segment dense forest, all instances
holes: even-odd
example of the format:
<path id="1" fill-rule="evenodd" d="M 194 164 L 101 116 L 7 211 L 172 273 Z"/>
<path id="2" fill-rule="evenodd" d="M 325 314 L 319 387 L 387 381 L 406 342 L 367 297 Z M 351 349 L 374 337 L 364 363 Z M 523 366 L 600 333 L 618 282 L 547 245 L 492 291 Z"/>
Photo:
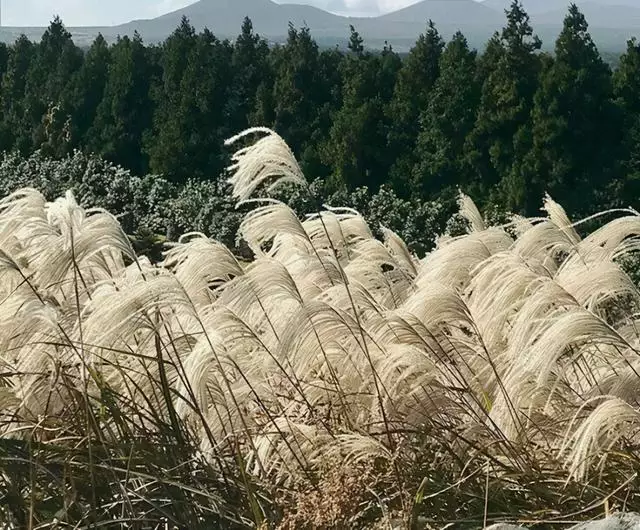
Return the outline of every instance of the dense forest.
<path id="1" fill-rule="evenodd" d="M 246 19 L 235 42 L 221 41 L 209 31 L 198 34 L 186 19 L 161 46 L 146 46 L 139 36 L 121 38 L 112 46 L 99 36 L 87 51 L 76 46 L 59 18 L 53 21 L 38 44 L 21 37 L 11 46 L 0 45 L 0 151 L 6 152 L 3 165 L 5 175 L 35 155 L 39 161 L 91 154 L 128 171 L 142 182 L 145 175 L 162 175 L 162 187 L 173 197 L 188 185 L 209 192 L 216 189 L 230 157 L 223 140 L 250 126 L 269 126 L 279 133 L 290 145 L 320 197 L 360 193 L 363 207 L 381 191 L 410 211 L 424 204 L 449 204 L 460 187 L 487 211 L 510 211 L 535 216 L 546 192 L 576 215 L 635 203 L 640 172 L 640 44 L 632 40 L 614 71 L 601 56 L 588 31 L 587 21 L 575 4 L 570 7 L 553 54 L 544 53 L 526 12 L 516 0 L 506 13 L 505 27 L 491 38 L 482 52 L 471 49 L 461 32 L 447 42 L 430 21 L 410 53 L 402 58 L 390 46 L 371 52 L 353 27 L 347 50 L 320 49 L 308 28 L 290 27 L 286 44 L 271 46 L 253 31 L 250 19 Z"/>

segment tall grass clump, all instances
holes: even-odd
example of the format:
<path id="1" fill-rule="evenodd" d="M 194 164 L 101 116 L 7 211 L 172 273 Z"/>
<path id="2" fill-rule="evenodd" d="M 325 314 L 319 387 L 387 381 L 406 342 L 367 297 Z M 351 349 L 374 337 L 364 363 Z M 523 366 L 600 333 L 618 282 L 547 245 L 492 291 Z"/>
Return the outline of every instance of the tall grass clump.
<path id="1" fill-rule="evenodd" d="M 105 211 L 81 209 L 72 195 L 48 203 L 36 189 L 21 189 L 0 201 L 0 363 L 1 431 L 0 518 L 14 528 L 78 527 L 117 525 L 139 528 L 267 528 L 478 528 L 493 522 L 530 522 L 552 527 L 599 516 L 610 511 L 640 509 L 637 491 L 640 432 L 640 293 L 619 263 L 639 249 L 640 215 L 630 210 L 605 212 L 581 223 L 571 222 L 560 205 L 547 196 L 540 218 L 514 217 L 503 226 L 489 226 L 468 196 L 460 198 L 460 213 L 467 221 L 467 234 L 439 237 L 436 248 L 420 261 L 391 229 L 369 226 L 356 210 L 327 206 L 301 220 L 284 202 L 260 197 L 285 181 L 306 191 L 307 182 L 284 140 L 268 129 L 252 129 L 229 141 L 242 144 L 229 171 L 235 198 L 249 208 L 238 234 L 255 256 L 249 263 L 238 260 L 231 250 L 199 233 L 186 234 L 168 249 L 160 265 L 136 256 L 116 219 Z"/>

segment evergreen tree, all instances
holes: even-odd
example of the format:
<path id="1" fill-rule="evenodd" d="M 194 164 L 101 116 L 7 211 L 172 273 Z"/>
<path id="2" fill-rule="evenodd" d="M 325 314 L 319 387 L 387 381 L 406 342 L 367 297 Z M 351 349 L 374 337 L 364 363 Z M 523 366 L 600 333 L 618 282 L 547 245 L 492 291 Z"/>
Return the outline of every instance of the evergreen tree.
<path id="1" fill-rule="evenodd" d="M 613 104 L 611 74 L 607 65 L 603 62 L 589 33 L 585 18 L 576 5 L 572 3 L 555 47 L 555 60 L 543 74 L 540 89 L 536 95 L 533 116 L 533 148 L 528 156 L 525 170 L 530 172 L 531 177 L 524 182 L 532 184 L 532 188 L 547 191 L 573 213 L 585 212 L 601 205 L 603 200 L 600 195 L 610 183 L 620 142 L 618 114 Z"/>
<path id="2" fill-rule="evenodd" d="M 331 99 L 330 78 L 325 78 L 317 43 L 312 39 L 308 28 L 296 29 L 290 25 L 286 44 L 272 51 L 273 57 L 274 82 L 272 91 L 268 98 L 263 98 L 262 104 L 270 103 L 274 106 L 271 110 L 262 108 L 273 116 L 273 125 L 276 131 L 286 139 L 295 154 L 303 161 L 308 148 L 313 149 L 312 142 L 319 127 L 323 108 Z"/>
<path id="3" fill-rule="evenodd" d="M 360 35 L 356 30 L 353 25 L 350 25 L 350 36 L 348 45 L 348 49 L 354 54 L 359 56 L 364 53 L 364 43 L 363 39 Z"/>
<path id="4" fill-rule="evenodd" d="M 329 137 L 323 149 L 323 157 L 328 166 L 332 166 L 333 188 L 345 185 L 349 190 L 361 186 L 367 186 L 374 190 L 387 180 L 391 161 L 389 153 L 380 147 L 385 145 L 390 123 L 385 110 L 390 101 L 401 62 L 397 55 L 388 46 L 380 55 L 355 51 L 343 59 L 341 68 L 342 80 L 342 106 L 334 115 Z M 359 42 L 352 32 L 351 41 Z"/>
<path id="5" fill-rule="evenodd" d="M 76 73 L 82 65 L 82 52 L 73 42 L 71 35 L 66 29 L 60 19 L 56 17 L 44 33 L 40 42 L 36 46 L 35 55 L 30 64 L 25 86 L 25 106 L 28 129 L 23 130 L 17 141 L 19 145 L 29 149 L 43 148 L 49 154 L 61 155 L 66 153 L 70 145 L 70 120 L 73 97 L 70 87 Z"/>
<path id="6" fill-rule="evenodd" d="M 240 33 L 233 46 L 232 66 L 233 86 L 229 96 L 228 111 L 229 121 L 228 125 L 232 131 L 240 131 L 252 125 L 259 125 L 255 121 L 260 87 L 264 82 L 265 86 L 272 86 L 272 75 L 269 62 L 269 49 L 266 41 L 254 32 L 252 21 L 245 16 Z"/>
<path id="7" fill-rule="evenodd" d="M 31 123 L 25 111 L 25 93 L 28 73 L 35 55 L 36 46 L 23 34 L 16 41 L 9 51 L 6 72 L 2 79 L 2 83 L 0 91 L 0 150 L 4 151 L 16 148 L 23 154 L 27 154 L 31 148 Z M 19 139 L 24 139 L 20 144 Z"/>
<path id="8" fill-rule="evenodd" d="M 472 193 L 469 188 L 470 170 L 464 157 L 465 140 L 473 129 L 480 98 L 480 85 L 475 73 L 476 52 L 470 50 L 466 39 L 459 31 L 447 45 L 440 61 L 440 75 L 433 88 L 430 99 L 420 118 L 420 132 L 417 143 L 417 154 L 418 160 L 413 170 L 412 191 L 422 198 L 434 197 L 445 188 L 454 190 L 459 186 L 464 186 L 466 193 Z"/>
<path id="9" fill-rule="evenodd" d="M 188 113 L 189 104 L 184 99 L 194 95 L 194 87 L 189 87 L 187 91 L 183 91 L 185 73 L 197 42 L 195 30 L 186 17 L 183 17 L 179 26 L 167 39 L 163 44 L 161 58 L 162 78 L 158 84 L 151 89 L 152 97 L 155 104 L 152 133 L 145 138 L 145 147 L 149 157 L 150 168 L 153 172 L 175 178 L 186 178 L 182 171 L 187 169 L 184 165 L 186 161 L 185 143 L 192 130 Z"/>
<path id="10" fill-rule="evenodd" d="M 223 140 L 232 134 L 226 121 L 225 110 L 232 79 L 231 70 L 233 49 L 228 42 L 221 42 L 206 28 L 202 34 L 195 36 L 195 41 L 184 62 L 184 70 L 177 90 L 170 102 L 167 98 L 163 103 L 172 105 L 163 109 L 167 114 L 157 113 L 165 119 L 156 125 L 157 129 L 151 145 L 151 168 L 154 172 L 161 173 L 182 183 L 191 177 L 198 178 L 216 178 L 224 169 Z"/>
<path id="11" fill-rule="evenodd" d="M 327 141 L 332 124 L 334 115 L 339 109 L 342 103 L 341 76 L 341 66 L 343 54 L 336 49 L 323 50 L 319 56 L 318 74 L 322 81 L 322 89 L 318 111 L 311 135 L 300 156 L 300 162 L 304 172 L 313 179 L 319 178 L 326 179 L 330 176 L 332 164 L 324 158 L 322 150 Z"/>
<path id="12" fill-rule="evenodd" d="M 102 35 L 98 35 L 85 55 L 83 63 L 74 80 L 73 96 L 72 100 L 73 106 L 73 137 L 82 145 L 86 145 L 89 141 L 87 135 L 92 124 L 96 117 L 96 112 L 103 97 L 111 60 L 111 55 L 108 44 Z"/>
<path id="13" fill-rule="evenodd" d="M 7 46 L 4 42 L 0 42 L 0 81 L 7 70 L 9 54 L 9 50 Z"/>
<path id="14" fill-rule="evenodd" d="M 624 177 L 616 194 L 618 199 L 622 205 L 636 204 L 640 195 L 640 45 L 635 39 L 628 41 L 626 53 L 621 57 L 619 65 L 613 76 L 614 90 L 618 105 L 623 117 L 623 142 L 621 160 L 621 175 Z"/>
<path id="15" fill-rule="evenodd" d="M 440 60 L 445 43 L 433 23 L 430 19 L 426 33 L 420 35 L 416 43 L 404 61 L 397 78 L 393 98 L 388 108 L 388 112 L 391 122 L 387 148 L 396 160 L 391 170 L 390 177 L 398 192 L 406 195 L 407 189 L 406 184 L 410 176 L 412 167 L 416 161 L 414 152 L 419 129 L 419 116 L 427 107 L 431 91 L 439 75 L 440 69 Z"/>
<path id="16" fill-rule="evenodd" d="M 143 137 L 150 127 L 153 111 L 153 107 L 149 92 L 152 79 L 152 65 L 149 52 L 145 47 L 140 36 L 136 33 L 132 39 L 126 36 L 120 39 L 111 49 L 112 57 L 103 98 L 98 107 L 95 120 L 90 130 L 88 148 L 112 162 L 122 166 L 138 175 L 148 172 L 148 161 L 142 150 Z"/>
<path id="17" fill-rule="evenodd" d="M 477 189 L 484 188 L 477 198 L 489 199 L 502 179 L 508 179 L 512 173 L 514 161 L 529 150 L 526 141 L 534 95 L 537 88 L 540 61 L 536 53 L 541 47 L 541 41 L 534 35 L 528 16 L 519 0 L 514 0 L 507 12 L 507 24 L 499 35 L 489 42 L 488 55 L 480 64 L 480 76 L 484 78 L 480 105 L 474 130 L 468 138 L 467 155 L 476 175 Z"/>

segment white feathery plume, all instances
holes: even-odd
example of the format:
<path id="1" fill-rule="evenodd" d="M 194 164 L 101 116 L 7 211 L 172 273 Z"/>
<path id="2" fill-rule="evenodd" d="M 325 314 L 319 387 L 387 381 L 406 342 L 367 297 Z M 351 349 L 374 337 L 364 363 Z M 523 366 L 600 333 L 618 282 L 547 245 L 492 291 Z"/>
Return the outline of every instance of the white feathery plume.
<path id="1" fill-rule="evenodd" d="M 487 228 L 484 220 L 476 205 L 470 197 L 462 193 L 460 193 L 458 200 L 459 214 L 469 222 L 471 232 L 479 232 L 484 230 Z"/>
<path id="2" fill-rule="evenodd" d="M 475 232 L 467 236 L 450 240 L 445 243 L 426 256 L 419 268 L 416 284 L 419 287 L 433 283 L 441 283 L 457 289 L 465 289 L 471 279 L 472 273 L 478 265 L 495 253 L 508 250 L 514 242 L 507 233 L 500 229 L 489 229 L 481 232 Z"/>
<path id="3" fill-rule="evenodd" d="M 517 466 L 510 451 L 530 451 L 542 461 L 565 455 L 570 475 L 580 479 L 621 439 L 637 440 L 640 336 L 640 294 L 614 259 L 639 248 L 640 222 L 633 214 L 613 221 L 581 240 L 562 208 L 548 198 L 545 204 L 550 219 L 515 219 L 508 229 L 487 227 L 472 202 L 461 199 L 461 209 L 473 228 L 468 235 L 443 241 L 419 263 L 396 234 L 384 229 L 385 243 L 377 242 L 363 218 L 353 210 L 332 208 L 300 221 L 288 207 L 275 201 L 262 202 L 246 216 L 241 233 L 259 256 L 245 268 L 226 247 L 199 234 L 189 234 L 172 246 L 159 266 L 143 258 L 125 267 L 131 248 L 114 218 L 104 212 L 80 209 L 71 195 L 49 204 L 35 190 L 23 190 L 0 202 L 0 364 L 12 389 L 6 404 L 26 425 L 45 413 L 63 417 L 75 390 L 55 383 L 62 372 L 83 384 L 83 361 L 91 365 L 90 395 L 99 398 L 99 381 L 144 407 L 167 411 L 158 384 L 162 354 L 176 411 L 201 435 L 201 447 L 207 454 L 231 447 L 241 450 L 251 472 L 292 485 L 332 457 L 347 465 L 379 459 L 414 458 L 411 433 L 441 422 L 467 440 L 450 446 L 461 457 L 476 447 L 490 447 L 497 461 Z M 254 146 L 240 150 L 234 159 L 236 197 L 246 199 L 268 179 L 304 181 L 286 144 L 269 130 L 257 129 L 244 134 L 266 133 Z M 509 447 L 502 437 L 520 442 Z"/>
<path id="4" fill-rule="evenodd" d="M 280 234 L 286 234 L 288 242 L 294 237 L 298 237 L 305 241 L 309 240 L 307 234 L 295 213 L 290 207 L 279 201 L 266 199 L 259 202 L 267 203 L 255 208 L 245 216 L 240 226 L 238 233 L 247 243 L 256 256 L 264 256 L 263 245 L 274 240 Z M 266 254 L 271 255 L 283 247 L 279 245 Z"/>
<path id="5" fill-rule="evenodd" d="M 480 264 L 477 268 L 467 290 L 468 305 L 474 321 L 484 340 L 486 346 L 491 350 L 499 351 L 505 347 L 511 330 L 512 321 L 531 293 L 540 288 L 545 281 L 549 281 L 543 268 L 526 264 L 523 259 L 513 252 L 507 251 L 495 254 Z"/>
<path id="6" fill-rule="evenodd" d="M 389 229 L 384 227 L 380 227 L 384 237 L 385 245 L 391 253 L 411 276 L 415 277 L 417 273 L 418 260 L 412 255 L 404 242 L 396 233 Z"/>
<path id="7" fill-rule="evenodd" d="M 185 291 L 196 305 L 209 305 L 218 297 L 214 292 L 226 282 L 244 274 L 242 267 L 227 247 L 200 234 L 185 234 L 177 245 L 173 246 L 165 255 L 163 266 L 172 270 L 178 280 L 182 285 Z"/>
<path id="8" fill-rule="evenodd" d="M 284 140 L 275 132 L 267 128 L 258 127 L 249 129 L 225 141 L 225 145 L 231 145 L 250 135 L 263 134 L 261 138 L 251 146 L 240 149 L 232 157 L 233 164 L 227 169 L 234 174 L 227 181 L 232 185 L 234 197 L 241 201 L 247 200 L 260 185 L 268 181 L 273 180 L 268 188 L 269 192 L 285 182 L 291 182 L 298 185 L 306 186 L 307 182 L 292 152 Z"/>
<path id="9" fill-rule="evenodd" d="M 584 239 L 585 243 L 596 246 L 601 247 L 606 251 L 613 252 L 620 247 L 625 240 L 632 239 L 637 239 L 640 235 L 640 215 L 632 215 L 618 218 L 611 221 L 594 231 Z"/>
<path id="10" fill-rule="evenodd" d="M 347 263 L 350 258 L 350 248 L 361 241 L 374 238 L 366 222 L 357 211 L 347 208 L 329 208 L 328 210 L 311 215 L 303 222 L 303 226 L 309 237 L 315 249 L 319 252 L 327 251 L 336 254 L 341 263 Z"/>
<path id="11" fill-rule="evenodd" d="M 574 245 L 579 243 L 580 237 L 573 226 L 573 224 L 568 217 L 564 209 L 548 195 L 545 196 L 543 209 L 548 213 L 550 221 L 554 223 L 567 237 Z"/>
<path id="12" fill-rule="evenodd" d="M 173 275 L 167 272 L 157 274 L 142 281 L 130 283 L 124 288 L 106 282 L 96 290 L 92 299 L 83 310 L 83 331 L 84 339 L 87 344 L 106 348 L 126 346 L 136 336 L 154 333 L 161 328 L 164 319 L 169 318 L 174 310 L 187 315 L 193 311 L 192 304 L 182 286 Z"/>
<path id="13" fill-rule="evenodd" d="M 625 402 L 617 398 L 604 395 L 596 399 L 605 399 L 587 417 L 583 419 L 580 425 L 565 442 L 560 453 L 568 452 L 566 464 L 569 469 L 569 478 L 573 477 L 578 480 L 586 480 L 592 460 L 600 460 L 600 465 L 604 465 L 608 453 L 622 438 L 630 438 L 637 443 L 640 425 L 640 412 Z M 573 424 L 584 408 L 591 403 L 587 401 L 574 417 Z"/>
<path id="14" fill-rule="evenodd" d="M 379 440 L 373 437 L 363 435 L 359 433 L 350 433 L 346 434 L 341 434 L 332 439 L 330 444 L 318 448 L 312 456 L 313 460 L 318 462 L 336 460 L 342 461 L 346 465 L 355 465 L 362 462 L 368 463 L 379 459 L 390 463 L 393 459 L 393 453 Z"/>
<path id="15" fill-rule="evenodd" d="M 579 304 L 594 312 L 599 312 L 608 301 L 629 297 L 638 303 L 640 299 L 637 289 L 627 274 L 616 264 L 611 261 L 601 260 L 596 262 L 590 267 L 580 260 L 575 260 L 572 267 L 562 267 L 556 276 L 556 282 L 575 298 Z"/>
<path id="16" fill-rule="evenodd" d="M 511 215 L 511 223 L 513 227 L 517 236 L 520 237 L 526 232 L 534 226 L 533 222 L 527 218 L 517 214 Z"/>

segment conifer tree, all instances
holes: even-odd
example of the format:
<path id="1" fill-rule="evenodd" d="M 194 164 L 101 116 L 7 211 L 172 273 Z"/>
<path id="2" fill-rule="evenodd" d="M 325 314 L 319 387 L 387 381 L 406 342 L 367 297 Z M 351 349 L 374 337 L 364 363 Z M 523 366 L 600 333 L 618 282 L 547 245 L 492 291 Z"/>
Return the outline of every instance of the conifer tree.
<path id="1" fill-rule="evenodd" d="M 467 193 L 473 193 L 469 188 L 470 170 L 464 157 L 465 140 L 473 128 L 480 97 L 480 86 L 475 72 L 476 52 L 469 49 L 466 38 L 459 31 L 447 45 L 440 60 L 440 75 L 436 81 L 426 108 L 421 114 L 420 123 L 420 131 L 417 143 L 417 162 L 413 170 L 412 191 L 421 198 L 434 197 L 446 187 L 455 192 L 455 188 L 462 185 Z"/>
<path id="2" fill-rule="evenodd" d="M 640 195 L 640 44 L 635 38 L 627 42 L 627 51 L 622 57 L 613 78 L 615 96 L 623 117 L 623 139 L 621 159 L 621 174 L 624 178 L 619 182 L 620 186 L 617 191 L 617 198 L 620 204 L 625 206 L 631 204 L 636 206 Z"/>
<path id="3" fill-rule="evenodd" d="M 163 44 L 161 58 L 162 78 L 151 90 L 154 107 L 152 134 L 147 135 L 145 139 L 145 147 L 149 157 L 149 164 L 152 171 L 175 179 L 187 177 L 181 173 L 185 169 L 185 144 L 190 133 L 189 124 L 188 105 L 185 101 L 193 92 L 195 87 L 190 87 L 184 92 L 184 76 L 197 42 L 195 30 L 187 18 L 183 17 L 179 26 L 167 39 Z"/>
<path id="4" fill-rule="evenodd" d="M 385 145 L 389 127 L 389 118 L 385 110 L 392 96 L 397 73 L 401 66 L 400 58 L 388 47 L 380 54 L 354 51 L 345 57 L 341 65 L 342 81 L 342 106 L 334 115 L 329 137 L 323 149 L 323 156 L 326 163 L 332 167 L 332 187 L 336 188 L 344 185 L 349 189 L 366 185 L 375 191 L 387 179 L 391 163 L 390 154 L 380 147 Z M 360 42 L 355 38 L 352 31 L 352 41 Z"/>
<path id="5" fill-rule="evenodd" d="M 175 102 L 173 118 L 168 128 L 159 131 L 160 145 L 164 150 L 162 159 L 152 161 L 151 169 L 155 172 L 162 173 L 176 181 L 183 182 L 190 177 L 214 179 L 220 175 L 226 165 L 225 158 L 224 139 L 235 133 L 226 122 L 225 110 L 232 79 L 231 70 L 233 49 L 228 42 L 221 42 L 206 28 L 201 34 L 196 36 L 196 41 L 187 58 L 179 90 L 180 95 Z"/>
<path id="6" fill-rule="evenodd" d="M 610 69 L 603 61 L 588 31 L 587 21 L 576 5 L 572 4 L 556 43 L 554 61 L 543 73 L 540 87 L 536 95 L 533 116 L 533 148 L 527 159 L 527 169 L 532 177 L 524 182 L 532 182 L 532 188 L 548 192 L 573 213 L 585 212 L 597 207 L 604 200 L 601 194 L 611 183 L 620 142 L 618 114 L 612 100 L 612 86 Z"/>
<path id="7" fill-rule="evenodd" d="M 25 108 L 30 126 L 17 141 L 23 145 L 31 145 L 33 149 L 43 148 L 48 154 L 62 155 L 70 148 L 70 122 L 72 110 L 72 95 L 71 84 L 77 71 L 81 67 L 83 58 L 81 50 L 75 46 L 70 33 L 66 30 L 60 18 L 56 17 L 44 33 L 41 40 L 37 45 L 34 58 L 30 65 L 25 87 Z"/>
<path id="8" fill-rule="evenodd" d="M 9 50 L 7 46 L 4 42 L 0 42 L 0 80 L 6 72 L 8 63 L 9 54 Z"/>
<path id="9" fill-rule="evenodd" d="M 135 33 L 133 38 L 123 37 L 111 48 L 112 57 L 103 98 L 98 107 L 96 117 L 88 135 L 89 139 L 88 149 L 104 157 L 115 164 L 121 165 L 136 174 L 145 174 L 148 170 L 148 160 L 142 149 L 143 136 L 150 129 L 153 109 L 150 93 L 153 71 L 149 50 L 145 47 L 139 34 Z"/>
<path id="10" fill-rule="evenodd" d="M 359 56 L 364 53 L 364 41 L 353 25 L 350 25 L 350 36 L 348 45 L 348 49 L 354 54 Z"/>
<path id="11" fill-rule="evenodd" d="M 28 74 L 35 56 L 36 46 L 25 35 L 21 35 L 10 49 L 8 55 L 6 72 L 2 79 L 0 94 L 0 150 L 10 150 L 15 148 L 23 154 L 29 153 L 32 147 L 31 142 L 31 123 L 25 109 L 25 93 Z"/>
<path id="12" fill-rule="evenodd" d="M 415 45 L 405 59 L 397 77 L 393 98 L 388 108 L 388 113 L 391 120 L 387 149 L 391 151 L 390 155 L 396 159 L 391 170 L 390 177 L 399 193 L 405 196 L 408 189 L 406 185 L 411 173 L 411 169 L 415 162 L 414 151 L 419 130 L 419 116 L 427 107 L 431 91 L 439 75 L 440 69 L 440 60 L 445 42 L 430 19 L 426 32 L 420 35 Z"/>
<path id="13" fill-rule="evenodd" d="M 274 82 L 268 100 L 272 105 L 273 126 L 287 141 L 304 166 L 307 158 L 315 158 L 315 154 L 308 152 L 316 149 L 316 135 L 323 116 L 323 109 L 332 99 L 330 82 L 333 76 L 326 76 L 317 43 L 312 39 L 309 29 L 305 27 L 299 30 L 290 25 L 287 42 L 271 52 L 273 56 Z"/>
<path id="14" fill-rule="evenodd" d="M 89 142 L 88 131 L 96 117 L 96 113 L 99 105 L 102 100 L 108 76 L 111 59 L 111 53 L 104 37 L 100 33 L 94 41 L 84 57 L 84 61 L 73 82 L 73 135 L 76 142 L 85 145 Z"/>
<path id="15" fill-rule="evenodd" d="M 529 126 L 533 100 L 537 87 L 540 61 L 536 52 L 541 48 L 541 41 L 533 32 L 528 14 L 524 11 L 520 0 L 513 0 L 507 15 L 507 25 L 490 41 L 489 56 L 481 62 L 481 75 L 484 79 L 481 100 L 475 127 L 468 139 L 467 156 L 476 174 L 477 188 L 485 188 L 478 198 L 489 199 L 502 179 L 506 178 L 511 174 L 514 161 L 529 149 L 518 141 L 527 137 L 523 129 Z"/>
<path id="16" fill-rule="evenodd" d="M 241 27 L 241 32 L 234 43 L 232 61 L 233 88 L 230 93 L 228 106 L 229 126 L 232 130 L 240 131 L 252 125 L 258 125 L 255 121 L 255 114 L 257 110 L 260 86 L 264 83 L 265 87 L 272 84 L 272 75 L 269 62 L 269 49 L 266 41 L 254 32 L 252 21 L 246 16 Z"/>

